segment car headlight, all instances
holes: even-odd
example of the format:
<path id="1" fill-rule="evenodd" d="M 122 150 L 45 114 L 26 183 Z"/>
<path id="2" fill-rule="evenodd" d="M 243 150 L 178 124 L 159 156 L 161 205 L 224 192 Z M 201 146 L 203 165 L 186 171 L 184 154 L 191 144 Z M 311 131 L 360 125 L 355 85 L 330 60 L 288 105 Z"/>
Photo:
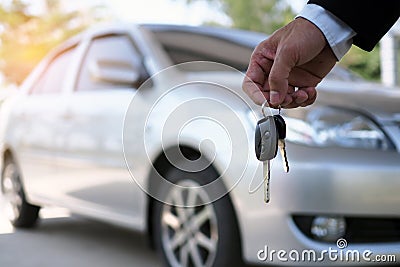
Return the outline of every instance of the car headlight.
<path id="1" fill-rule="evenodd" d="M 315 107 L 309 109 L 299 116 L 290 116 L 291 112 L 287 112 L 289 116 L 285 118 L 287 125 L 287 140 L 292 142 L 321 147 L 336 146 L 350 148 L 375 149 L 382 150 L 388 150 L 393 146 L 381 129 L 370 119 L 359 113 L 352 111 L 330 107 Z"/>

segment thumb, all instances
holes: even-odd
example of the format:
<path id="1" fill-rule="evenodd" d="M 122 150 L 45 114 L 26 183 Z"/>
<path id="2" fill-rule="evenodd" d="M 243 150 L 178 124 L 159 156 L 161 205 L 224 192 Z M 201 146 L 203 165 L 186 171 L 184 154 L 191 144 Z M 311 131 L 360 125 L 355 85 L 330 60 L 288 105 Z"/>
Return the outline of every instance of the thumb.
<path id="1" fill-rule="evenodd" d="M 286 49 L 282 49 L 277 53 L 269 74 L 268 81 L 270 89 L 270 104 L 274 106 L 280 105 L 284 100 L 288 90 L 288 83 L 289 75 L 292 69 L 295 65 L 294 60 L 290 57 L 290 53 L 283 51 Z"/>

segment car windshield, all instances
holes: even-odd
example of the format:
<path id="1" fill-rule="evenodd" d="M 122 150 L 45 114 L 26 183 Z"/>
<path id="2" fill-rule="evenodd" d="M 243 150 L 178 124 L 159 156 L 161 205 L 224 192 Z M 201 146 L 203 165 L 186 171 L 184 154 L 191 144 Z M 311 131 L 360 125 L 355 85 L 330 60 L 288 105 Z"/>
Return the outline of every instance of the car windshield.
<path id="1" fill-rule="evenodd" d="M 195 61 L 209 61 L 221 63 L 235 68 L 243 72 L 247 70 L 248 65 L 251 54 L 256 45 L 269 37 L 264 34 L 255 32 L 217 27 L 198 27 L 170 25 L 148 25 L 141 25 L 152 32 L 168 54 L 174 65 L 186 62 Z M 362 79 L 351 72 L 337 65 L 326 78 L 329 79 L 344 81 L 361 81 Z M 187 71 L 211 71 L 199 69 L 184 69 Z"/>

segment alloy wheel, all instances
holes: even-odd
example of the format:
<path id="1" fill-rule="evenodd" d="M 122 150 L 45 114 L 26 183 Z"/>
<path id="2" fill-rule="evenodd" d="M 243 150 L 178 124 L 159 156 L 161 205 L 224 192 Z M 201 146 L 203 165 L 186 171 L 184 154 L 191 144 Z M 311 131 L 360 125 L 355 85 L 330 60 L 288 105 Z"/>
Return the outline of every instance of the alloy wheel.
<path id="1" fill-rule="evenodd" d="M 170 263 L 174 267 L 211 267 L 217 254 L 218 234 L 217 216 L 213 204 L 199 205 L 199 203 L 210 203 L 207 192 L 196 182 L 192 180 L 184 180 L 177 183 L 169 192 L 166 199 L 168 203 L 173 203 L 174 205 L 163 204 L 161 220 L 162 230 L 161 235 L 163 248 Z"/>
<path id="2" fill-rule="evenodd" d="M 22 208 L 23 203 L 23 199 L 21 193 L 22 187 L 21 183 L 19 179 L 19 175 L 16 166 L 13 164 L 6 164 L 5 168 L 3 173 L 1 189 L 2 189 L 3 197 L 5 201 L 5 207 L 7 216 L 10 221 L 14 221 L 20 216 L 20 212 Z"/>

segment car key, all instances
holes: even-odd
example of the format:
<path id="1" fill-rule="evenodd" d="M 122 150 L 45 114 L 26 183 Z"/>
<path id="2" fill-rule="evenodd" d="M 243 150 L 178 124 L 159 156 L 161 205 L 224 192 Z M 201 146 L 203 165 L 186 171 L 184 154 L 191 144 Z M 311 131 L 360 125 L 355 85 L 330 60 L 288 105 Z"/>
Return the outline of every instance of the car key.
<path id="1" fill-rule="evenodd" d="M 258 122 L 256 126 L 255 141 L 255 150 L 258 160 L 263 161 L 271 160 L 276 157 L 278 144 L 277 146 L 278 139 L 277 141 L 278 136 L 276 126 L 275 120 L 273 116 L 267 116 Z"/>
<path id="2" fill-rule="evenodd" d="M 255 142 L 255 147 L 256 155 L 259 160 L 264 162 L 264 199 L 265 203 L 268 203 L 270 199 L 270 160 L 276 157 L 277 151 L 277 140 L 278 136 L 277 131 L 275 124 L 275 120 L 273 116 L 267 116 L 258 122 L 256 127 Z"/>
<path id="3" fill-rule="evenodd" d="M 278 114 L 273 116 L 275 121 L 277 131 L 278 135 L 278 146 L 282 157 L 284 169 L 285 173 L 289 172 L 289 165 L 287 157 L 286 148 L 285 137 L 286 139 L 286 124 L 283 118 L 283 117 Z"/>
<path id="4" fill-rule="evenodd" d="M 264 201 L 265 203 L 269 203 L 270 199 L 270 177 L 271 179 L 270 172 L 270 160 L 268 160 L 263 164 L 264 168 L 264 171 L 263 169 L 264 175 L 264 179 L 263 183 L 264 187 Z"/>

